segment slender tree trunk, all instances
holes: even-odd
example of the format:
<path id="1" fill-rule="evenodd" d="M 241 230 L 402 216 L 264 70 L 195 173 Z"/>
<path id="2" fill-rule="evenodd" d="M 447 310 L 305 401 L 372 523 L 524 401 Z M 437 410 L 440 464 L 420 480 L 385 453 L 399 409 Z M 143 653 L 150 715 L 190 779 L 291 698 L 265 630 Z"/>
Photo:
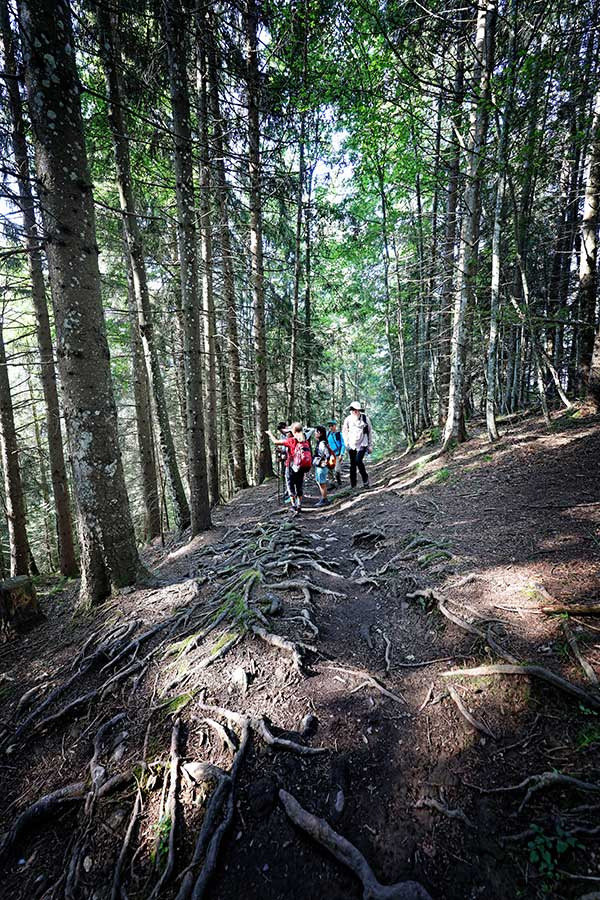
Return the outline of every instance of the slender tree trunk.
<path id="1" fill-rule="evenodd" d="M 190 512 L 177 462 L 159 358 L 156 345 L 144 253 L 143 241 L 135 205 L 127 131 L 123 108 L 124 99 L 119 72 L 121 58 L 114 15 L 104 3 L 98 3 L 98 19 L 100 34 L 100 45 L 108 95 L 108 119 L 113 143 L 118 189 L 137 314 L 137 325 L 142 343 L 144 359 L 158 427 L 159 441 L 177 528 L 185 529 L 190 521 Z"/>
<path id="2" fill-rule="evenodd" d="M 581 249 L 579 275 L 579 304 L 583 323 L 580 346 L 580 377 L 583 386 L 589 385 L 590 373 L 594 348 L 597 296 L 598 230 L 600 199 L 600 89 L 596 95 L 588 158 L 584 208 L 581 229 Z"/>
<path id="3" fill-rule="evenodd" d="M 6 503 L 6 510 L 9 538 L 11 576 L 28 574 L 30 551 L 26 528 L 25 508 L 19 462 L 19 456 L 12 401 L 3 334 L 3 326 L 0 320 L 0 446 Z"/>
<path id="4" fill-rule="evenodd" d="M 208 78 L 205 34 L 206 22 L 206 9 L 203 0 L 199 0 L 196 7 L 196 15 L 198 54 L 197 58 L 198 74 L 198 126 L 200 142 L 200 219 L 202 262 L 202 288 L 205 342 L 206 350 L 206 420 L 208 424 L 206 431 L 207 462 L 209 497 L 212 507 L 219 502 L 219 447 L 218 440 L 216 318 L 213 285 L 213 257 L 211 199 L 212 193 L 208 109 Z"/>
<path id="5" fill-rule="evenodd" d="M 12 123 L 12 144 L 26 240 L 29 251 L 28 258 L 31 286 L 31 293 L 36 322 L 36 332 L 41 372 L 40 376 L 44 398 L 50 470 L 55 509 L 59 556 L 59 571 L 66 576 L 75 576 L 78 571 L 73 536 L 73 524 L 61 429 L 61 419 L 51 334 L 40 248 L 40 237 L 36 223 L 33 192 L 30 178 L 26 139 L 20 95 L 16 78 L 17 71 L 12 33 L 6 0 L 0 0 L 0 22 L 3 43 L 5 80 Z"/>
<path id="6" fill-rule="evenodd" d="M 234 473 L 234 484 L 237 489 L 247 488 L 248 482 L 246 466 L 240 367 L 240 358 L 234 276 L 228 204 L 228 189 L 225 171 L 223 127 L 220 108 L 217 60 L 214 38 L 214 18 L 212 15 L 207 22 L 206 35 L 209 83 L 209 99 L 213 133 L 215 184 L 219 210 L 219 227 L 222 263 L 223 289 L 226 311 L 228 372 L 229 382 L 228 390 L 229 404 L 228 414 L 231 435 Z"/>
<path id="7" fill-rule="evenodd" d="M 135 280 L 128 255 L 126 261 L 128 289 L 128 303 L 132 360 L 132 375 L 137 437 L 144 504 L 144 541 L 152 540 L 161 534 L 160 502 L 155 454 L 150 393 L 141 338 L 138 327 L 138 315 L 135 291 Z"/>
<path id="8" fill-rule="evenodd" d="M 48 571 L 52 572 L 56 570 L 56 565 L 54 556 L 53 533 L 53 526 L 51 514 L 51 501 L 46 461 L 41 436 L 37 411 L 37 406 L 34 392 L 32 375 L 28 374 L 28 381 L 29 395 L 31 406 L 31 413 L 33 421 L 35 440 L 39 465 L 39 480 L 40 490 L 43 506 L 44 533 L 46 548 L 46 559 Z"/>
<path id="9" fill-rule="evenodd" d="M 449 393 L 448 414 L 444 432 L 444 447 L 448 446 L 453 439 L 459 440 L 463 437 L 461 423 L 463 413 L 467 335 L 466 330 L 467 310 L 473 303 L 478 261 L 478 249 L 481 207 L 480 198 L 482 157 L 485 147 L 488 119 L 490 77 L 493 65 L 495 28 L 497 12 L 496 0 L 484 0 L 478 12 L 472 84 L 476 98 L 473 102 L 467 151 L 468 161 L 464 201 L 465 207 L 463 218 L 457 288 L 455 301 L 451 353 L 451 373 Z"/>
<path id="10" fill-rule="evenodd" d="M 296 382 L 298 367 L 298 351 L 300 344 L 299 300 L 302 269 L 301 247 L 303 214 L 303 199 L 304 191 L 305 169 L 306 114 L 303 110 L 300 114 L 299 158 L 299 167 L 296 206 L 296 222 L 294 252 L 294 271 L 291 326 L 288 394 L 288 408 L 287 412 L 288 422 L 291 422 L 295 415 L 296 396 Z"/>
<path id="11" fill-rule="evenodd" d="M 452 320 L 452 299 L 454 294 L 455 272 L 455 264 L 454 260 L 457 234 L 457 208 L 460 165 L 460 144 L 454 133 L 451 137 L 451 152 L 447 167 L 448 177 L 446 200 L 445 233 L 443 251 L 443 277 L 440 301 L 440 324 L 438 370 L 438 384 L 439 398 L 438 425 L 443 426 L 446 421 L 450 378 L 450 363 Z M 464 36 L 461 32 L 457 41 L 452 104 L 454 111 L 452 117 L 454 127 L 458 132 L 460 128 L 464 86 Z"/>
<path id="12" fill-rule="evenodd" d="M 304 381 L 305 389 L 305 418 L 307 422 L 313 422 L 313 403 L 311 385 L 312 330 L 312 289 L 311 272 L 312 260 L 311 211 L 314 164 L 307 168 L 306 180 L 307 184 L 306 191 L 305 226 L 304 230 L 305 234 L 304 271 L 305 278 L 304 293 L 304 317 L 303 330 L 304 334 L 303 347 Z"/>
<path id="13" fill-rule="evenodd" d="M 248 156 L 250 205 L 250 247 L 255 363 L 255 383 L 254 408 L 256 435 L 256 481 L 260 484 L 265 478 L 274 474 L 269 439 L 266 433 L 268 425 L 267 370 L 262 224 L 260 139 L 259 120 L 260 90 L 257 40 L 258 18 L 256 0 L 247 0 L 245 10 L 248 131 Z"/>
<path id="14" fill-rule="evenodd" d="M 204 429 L 201 340 L 198 287 L 197 247 L 189 98 L 186 65 L 186 21 L 181 0 L 164 0 L 164 15 L 174 136 L 174 151 L 178 221 L 178 237 L 183 325 L 184 364 L 186 380 L 186 439 L 190 493 L 190 516 L 191 534 L 195 535 L 211 526 Z"/>
<path id="15" fill-rule="evenodd" d="M 117 416 L 112 386 L 109 354 L 101 297 L 93 197 L 85 146 L 69 4 L 64 0 L 22 0 L 19 5 L 31 116 L 36 139 L 40 196 L 48 235 L 46 244 L 57 331 L 57 351 L 80 522 L 80 539 L 82 555 L 82 602 L 97 602 L 107 595 L 111 585 L 118 587 L 133 583 L 141 570 L 126 490 L 117 432 Z"/>

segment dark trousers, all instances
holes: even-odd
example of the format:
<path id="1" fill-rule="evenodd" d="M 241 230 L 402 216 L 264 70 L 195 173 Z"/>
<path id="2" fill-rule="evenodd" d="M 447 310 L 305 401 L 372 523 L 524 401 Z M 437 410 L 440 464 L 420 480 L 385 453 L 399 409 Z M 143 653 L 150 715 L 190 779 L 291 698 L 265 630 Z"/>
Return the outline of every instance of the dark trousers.
<path id="1" fill-rule="evenodd" d="M 355 487 L 357 482 L 357 469 L 359 470 L 364 485 L 368 482 L 368 476 L 363 461 L 367 448 L 366 447 L 358 450 L 349 449 L 350 469 L 350 482 L 352 487 Z"/>
<path id="2" fill-rule="evenodd" d="M 305 470 L 295 471 L 290 465 L 289 470 L 289 476 L 290 496 L 295 497 L 302 498 L 303 494 L 303 483 L 305 474 Z"/>

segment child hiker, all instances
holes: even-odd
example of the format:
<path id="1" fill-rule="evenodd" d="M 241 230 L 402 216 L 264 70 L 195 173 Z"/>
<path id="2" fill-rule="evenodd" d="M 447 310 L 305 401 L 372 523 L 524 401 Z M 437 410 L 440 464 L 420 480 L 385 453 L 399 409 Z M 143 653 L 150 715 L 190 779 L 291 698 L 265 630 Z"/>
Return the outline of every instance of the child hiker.
<path id="1" fill-rule="evenodd" d="M 315 453 L 313 460 L 315 479 L 320 491 L 321 497 L 317 504 L 318 508 L 325 505 L 329 502 L 327 495 L 328 462 L 331 455 L 331 451 L 327 439 L 327 433 L 324 426 L 317 426 L 315 431 L 317 444 Z"/>
<path id="2" fill-rule="evenodd" d="M 345 452 L 346 448 L 343 436 L 338 429 L 337 421 L 332 419 L 327 422 L 328 432 L 327 436 L 328 444 L 332 454 L 335 456 L 335 465 L 332 469 L 332 474 L 338 487 L 341 486 L 341 473 L 343 456 Z"/>
<path id="3" fill-rule="evenodd" d="M 288 475 L 288 482 L 291 499 L 292 513 L 298 515 L 301 509 L 303 493 L 303 482 L 306 471 L 310 470 L 312 463 L 312 456 L 309 443 L 300 422 L 295 422 L 290 425 L 291 435 L 285 438 L 277 439 L 269 429 L 266 433 L 274 445 L 289 448 L 286 460 L 286 466 L 289 470 Z"/>

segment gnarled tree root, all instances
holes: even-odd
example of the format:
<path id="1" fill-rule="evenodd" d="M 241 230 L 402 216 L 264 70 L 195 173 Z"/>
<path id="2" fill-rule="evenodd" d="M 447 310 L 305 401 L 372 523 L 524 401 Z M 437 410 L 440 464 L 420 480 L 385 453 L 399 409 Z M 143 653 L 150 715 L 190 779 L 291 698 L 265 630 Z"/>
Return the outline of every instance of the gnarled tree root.
<path id="1" fill-rule="evenodd" d="M 356 847 L 335 831 L 331 827 L 325 820 L 317 817 L 305 810 L 292 795 L 281 789 L 279 793 L 279 798 L 286 813 L 292 822 L 325 848 L 340 862 L 349 868 L 359 879 L 363 886 L 363 900 L 431 900 L 429 893 L 418 882 L 410 881 L 400 882 L 393 885 L 383 885 L 378 882 L 371 868 L 363 855 Z"/>
<path id="2" fill-rule="evenodd" d="M 541 666 L 524 664 L 522 665 L 498 664 L 477 667 L 468 669 L 459 669 L 442 672 L 442 677 L 476 677 L 490 675 L 510 675 L 533 676 L 575 697 L 592 708 L 600 709 L 600 698 L 561 677 Z"/>

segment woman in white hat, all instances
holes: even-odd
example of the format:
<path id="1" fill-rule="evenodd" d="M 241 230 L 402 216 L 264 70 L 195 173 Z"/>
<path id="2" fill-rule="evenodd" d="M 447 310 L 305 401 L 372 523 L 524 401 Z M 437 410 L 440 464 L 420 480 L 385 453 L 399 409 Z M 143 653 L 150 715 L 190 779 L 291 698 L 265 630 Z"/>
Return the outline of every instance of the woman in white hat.
<path id="1" fill-rule="evenodd" d="M 352 489 L 356 487 L 357 479 L 357 468 L 360 473 L 364 487 L 369 488 L 369 480 L 363 460 L 366 453 L 372 453 L 372 427 L 369 419 L 360 403 L 353 401 L 350 405 L 350 412 L 343 424 L 342 433 L 345 445 L 348 450 L 350 462 L 350 481 Z"/>

